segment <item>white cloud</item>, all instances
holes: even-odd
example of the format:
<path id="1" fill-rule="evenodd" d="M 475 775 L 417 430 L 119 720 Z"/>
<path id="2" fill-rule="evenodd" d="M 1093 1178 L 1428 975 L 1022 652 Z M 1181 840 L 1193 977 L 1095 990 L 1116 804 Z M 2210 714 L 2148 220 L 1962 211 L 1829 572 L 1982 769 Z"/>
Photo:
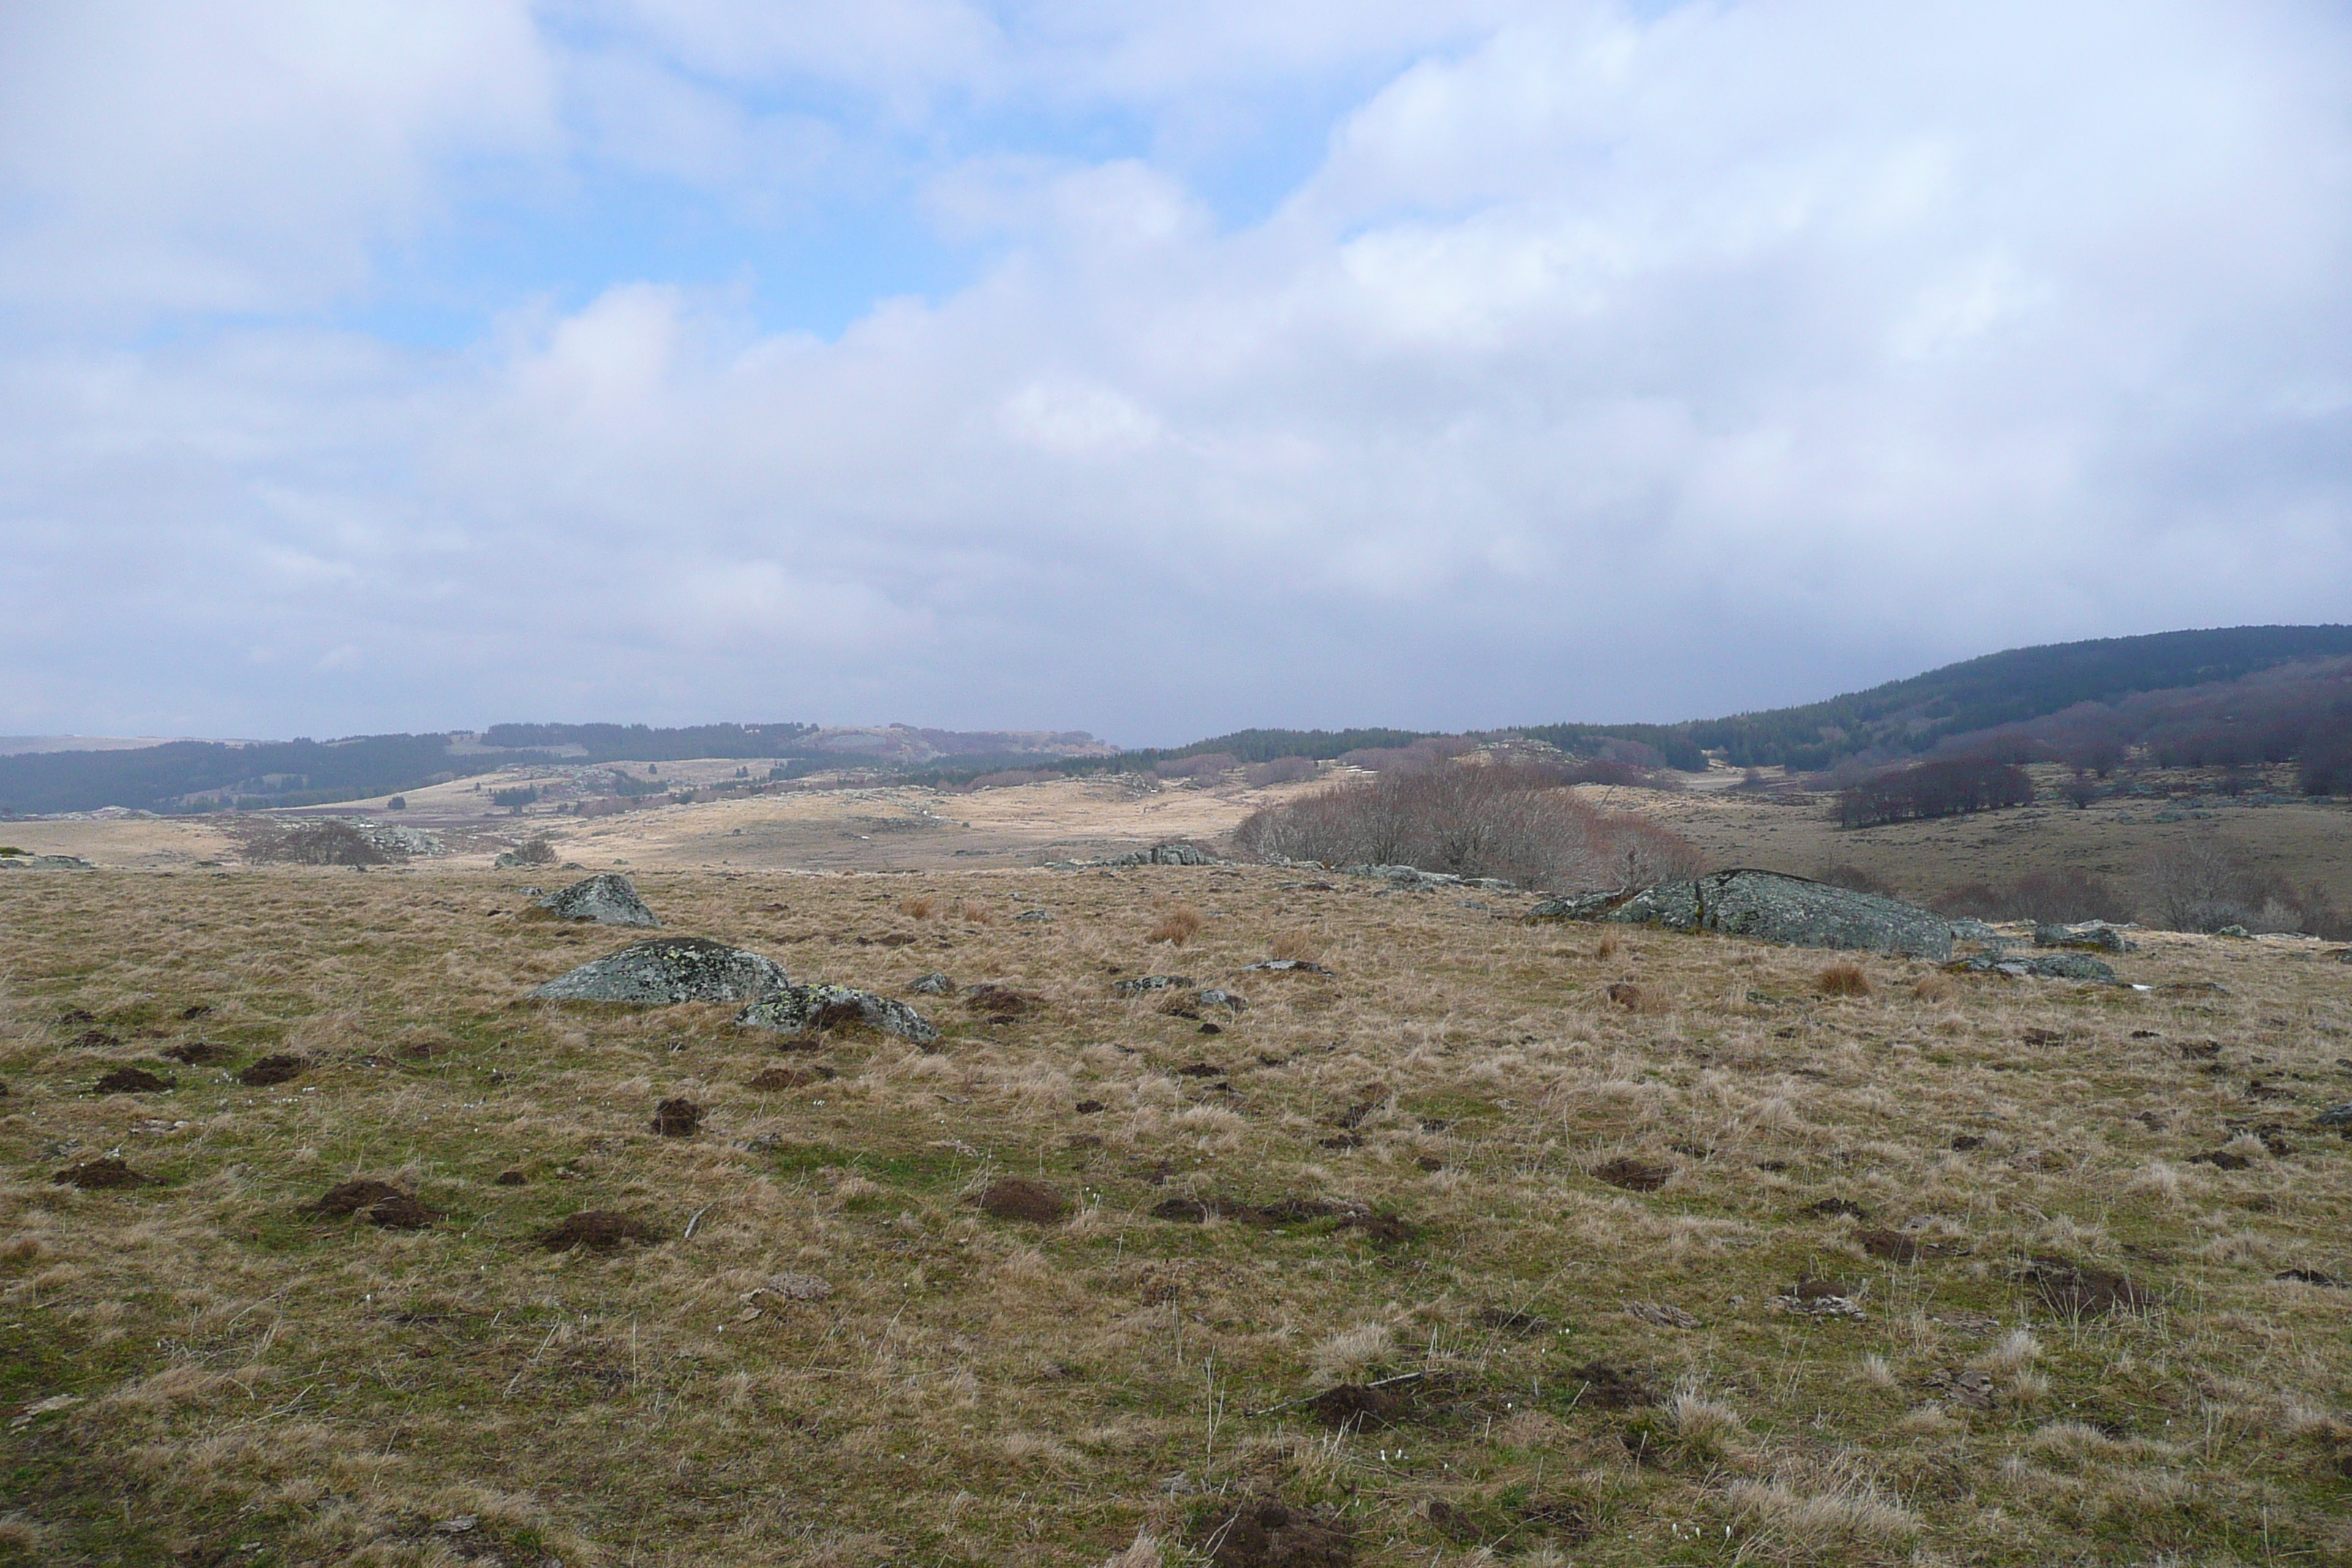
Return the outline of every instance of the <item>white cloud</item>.
<path id="1" fill-rule="evenodd" d="M 758 329 L 738 298 L 625 274 L 573 309 L 524 296 L 478 344 L 432 353 L 279 321 L 204 329 L 161 348 L 26 327 L 0 389 L 0 524 L 41 613 L 0 634 L 5 727 L 289 731 L 574 717 L 790 716 L 1093 726 L 1140 742 L 1247 722 L 1465 722 L 1688 714 L 1816 694 L 2001 645 L 2196 624 L 2337 616 L 2351 582 L 2352 78 L 2343 16 L 2319 6 L 1690 5 L 1643 16 L 1609 3 L 1521 7 L 741 7 L 679 3 L 479 14 L 345 87 L 147 106 L 140 125 L 194 127 L 184 151 L 39 154 L 81 111 L 18 107 L 0 138 L 19 188 L 58 195 L 0 235 L 5 299 L 299 311 L 351 291 L 384 242 L 458 212 L 482 158 L 541 171 L 530 199 L 628 176 L 793 202 L 896 159 L 904 198 L 988 258 L 966 287 L 877 302 L 835 340 Z M 1084 101 L 1161 124 L 1368 69 L 1324 156 L 1264 223 L 1222 226 L 1181 163 L 972 131 L 974 105 L 1047 119 Z M 334 84 L 350 54 L 293 29 L 268 47 L 309 49 L 296 79 Z"/>

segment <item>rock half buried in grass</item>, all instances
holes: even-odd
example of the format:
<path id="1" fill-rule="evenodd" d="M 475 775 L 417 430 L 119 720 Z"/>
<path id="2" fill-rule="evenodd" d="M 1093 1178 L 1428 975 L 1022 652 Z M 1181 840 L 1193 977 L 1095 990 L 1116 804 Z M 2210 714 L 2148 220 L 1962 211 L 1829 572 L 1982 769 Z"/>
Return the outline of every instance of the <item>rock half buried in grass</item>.
<path id="1" fill-rule="evenodd" d="M 681 1097 L 666 1100 L 658 1104 L 651 1122 L 652 1129 L 664 1136 L 690 1137 L 698 1130 L 703 1111 L 698 1104 Z"/>
<path id="2" fill-rule="evenodd" d="M 260 1058 L 238 1073 L 236 1081 L 247 1087 L 266 1087 L 291 1081 L 310 1068 L 311 1062 L 299 1055 L 278 1054 Z"/>
<path id="3" fill-rule="evenodd" d="M 1057 1190 L 1045 1184 L 1024 1178 L 1002 1178 L 991 1184 L 980 1196 L 979 1206 L 992 1217 L 1045 1225 L 1057 1224 L 1066 1216 L 1070 1207 L 1068 1200 Z"/>
<path id="4" fill-rule="evenodd" d="M 577 1248 L 600 1251 L 613 1250 L 625 1242 L 650 1244 L 659 1238 L 654 1229 L 632 1216 L 611 1211 L 578 1211 L 535 1238 L 546 1250 L 561 1252 Z"/>
<path id="5" fill-rule="evenodd" d="M 763 956 L 703 938 L 663 938 L 643 941 L 584 964 L 532 990 L 528 995 L 535 1000 L 603 1002 L 643 1005 L 667 1005 L 693 1002 L 747 1004 L 788 988 L 790 982 L 783 967 Z"/>
<path id="6" fill-rule="evenodd" d="M 94 1092 L 100 1094 L 158 1092 L 173 1089 L 173 1082 L 140 1068 L 125 1067 L 102 1076 L 93 1086 Z"/>
<path id="7" fill-rule="evenodd" d="M 1941 961 L 1950 957 L 1952 935 L 1948 918 L 1902 901 L 1776 872 L 1734 868 L 1688 881 L 1663 884 L 1628 895 L 1602 894 L 1545 900 L 1526 916 L 1527 921 L 1591 921 L 1654 925 L 1681 931 L 1707 931 L 1801 946 L 1892 952 Z"/>
<path id="8" fill-rule="evenodd" d="M 156 1184 L 155 1179 L 135 1171 L 119 1158 L 106 1158 L 75 1164 L 57 1172 L 51 1182 L 85 1190 L 118 1190 Z"/>
<path id="9" fill-rule="evenodd" d="M 940 1030 L 906 1004 L 874 993 L 839 984 L 786 985 L 747 1005 L 732 1021 L 739 1027 L 762 1027 L 798 1037 L 847 1026 L 863 1026 L 906 1039 L 919 1046 L 929 1046 L 940 1039 Z"/>
<path id="10" fill-rule="evenodd" d="M 910 994 L 937 995 L 950 994 L 955 989 L 951 978 L 942 972 L 932 972 L 918 977 L 908 984 L 907 989 Z"/>
<path id="11" fill-rule="evenodd" d="M 1354 1537 L 1345 1522 L 1315 1510 L 1293 1507 L 1274 1500 L 1253 1500 L 1211 1519 L 1201 1535 L 1201 1544 L 1213 1568 L 1348 1568 L 1354 1561 Z"/>
<path id="12" fill-rule="evenodd" d="M 551 895 L 536 899 L 533 906 L 557 920 L 638 927 L 658 927 L 661 922 L 639 895 L 629 877 L 616 873 L 604 873 L 578 881 Z"/>

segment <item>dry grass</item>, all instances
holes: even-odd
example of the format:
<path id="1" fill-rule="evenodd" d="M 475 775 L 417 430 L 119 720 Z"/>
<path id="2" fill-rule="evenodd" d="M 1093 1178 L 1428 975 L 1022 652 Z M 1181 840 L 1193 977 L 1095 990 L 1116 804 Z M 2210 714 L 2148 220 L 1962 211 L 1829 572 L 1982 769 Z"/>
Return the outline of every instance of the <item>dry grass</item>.
<path id="1" fill-rule="evenodd" d="M 1839 963 L 1823 967 L 1815 977 L 1814 987 L 1820 994 L 1830 996 L 1860 997 L 1871 994 L 1873 988 L 1867 974 L 1857 963 Z"/>
<path id="2" fill-rule="evenodd" d="M 1167 910 L 1147 933 L 1147 941 L 1156 943 L 1164 942 L 1181 946 L 1198 933 L 1204 923 L 1204 917 L 1199 910 L 1188 905 L 1180 905 Z"/>
<path id="3" fill-rule="evenodd" d="M 937 911 L 937 906 L 932 899 L 925 897 L 915 897 L 900 900 L 898 906 L 899 912 L 918 921 L 929 920 Z"/>
<path id="4" fill-rule="evenodd" d="M 1831 1001 L 1814 990 L 1822 954 L 1646 934 L 1596 961 L 1592 931 L 1506 923 L 1445 896 L 1282 889 L 1271 869 L 1152 868 L 896 877 L 646 872 L 638 884 L 672 931 L 732 939 L 815 979 L 892 991 L 929 968 L 1041 999 L 1010 1020 L 910 994 L 948 1033 L 933 1053 L 849 1030 L 798 1052 L 728 1026 L 728 1010 L 517 1006 L 521 992 L 628 935 L 520 921 L 519 878 L 436 871 L 33 875 L 0 886 L 0 1457 L 10 1478 L 0 1563 L 1184 1563 L 1218 1499 L 1275 1495 L 1348 1521 L 1362 1564 L 1449 1563 L 1505 1542 L 1529 1564 L 2252 1560 L 2264 1540 L 2338 1552 L 2349 1379 L 2341 1290 L 2278 1274 L 2347 1275 L 2352 1144 L 2309 1125 L 2316 1108 L 2352 1098 L 2352 1002 L 2312 943 L 2151 936 L 2117 967 L 2163 992 L 1959 977 L 1874 957 L 1874 992 Z M 1216 1037 L 1111 982 L 1151 970 L 1152 931 L 1171 906 L 1202 910 L 1182 969 L 1247 996 Z M 1420 1373 L 1388 1424 L 1338 1434 L 1296 1402 L 1338 1381 Z M 382 1180 L 443 1216 L 418 1231 L 304 1212 L 330 1186 Z M 2106 1314 L 2032 1282 L 2032 1258 L 2132 1276 L 2142 1303 Z M 550 1253 L 532 1239 L 583 1209 L 635 1219 L 655 1240 Z M 1005 1177 L 1045 1183 L 1072 1205 L 1061 1223 L 990 1217 L 974 1200 Z M 948 911 L 1050 906 L 1052 924 L 948 920 L 896 952 L 914 900 Z M 158 1185 L 81 1192 L 51 1173 L 116 1152 Z M 1804 1316 L 1781 1300 L 1806 1279 L 1853 1288 L 1868 1316 Z M 91 1095 L 102 1073 L 134 1065 L 176 1080 L 169 1093 Z M 236 1073 L 271 1053 L 315 1064 L 290 1083 L 247 1089 Z M 1234 1199 L 1259 1217 L 1153 1218 L 1181 1198 Z M 1296 938 L 1331 974 L 1245 971 Z M 681 1098 L 703 1111 L 691 1137 L 653 1131 L 655 1107 Z M 1618 1160 L 1672 1171 L 1646 1192 L 1594 1176 Z M 233 1053 L 199 1068 L 160 1056 L 200 1037 Z M 2190 1163 L 2249 1133 L 2243 1169 Z"/>

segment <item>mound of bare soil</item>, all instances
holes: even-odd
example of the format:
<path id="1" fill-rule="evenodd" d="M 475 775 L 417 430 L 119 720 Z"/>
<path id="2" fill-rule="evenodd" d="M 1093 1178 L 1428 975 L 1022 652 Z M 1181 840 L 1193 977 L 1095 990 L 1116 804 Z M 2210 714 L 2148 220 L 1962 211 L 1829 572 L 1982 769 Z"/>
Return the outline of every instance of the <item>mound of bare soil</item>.
<path id="1" fill-rule="evenodd" d="M 1403 1415 L 1412 1403 L 1412 1384 L 1392 1388 L 1358 1384 L 1341 1384 L 1318 1394 L 1306 1406 L 1324 1425 L 1344 1430 L 1360 1430 L 1367 1426 L 1386 1426 Z"/>
<path id="2" fill-rule="evenodd" d="M 58 1172 L 52 1177 L 53 1183 L 73 1186 L 84 1190 L 116 1190 L 156 1184 L 155 1179 L 135 1171 L 119 1158 L 105 1158 L 77 1163 Z"/>
<path id="3" fill-rule="evenodd" d="M 399 1189 L 387 1183 L 372 1179 L 357 1179 L 332 1186 L 318 1199 L 304 1207 L 304 1212 L 325 1216 L 347 1216 L 391 1199 L 408 1197 Z"/>
<path id="4" fill-rule="evenodd" d="M 1594 1168 L 1591 1173 L 1605 1184 L 1625 1190 L 1646 1193 L 1661 1189 L 1675 1173 L 1671 1164 L 1646 1162 L 1626 1157 L 1611 1161 Z"/>
<path id="5" fill-rule="evenodd" d="M 749 1080 L 747 1087 L 759 1091 L 776 1091 L 804 1088 L 821 1080 L 820 1069 L 805 1068 L 774 1068 L 762 1070 Z"/>
<path id="6" fill-rule="evenodd" d="M 367 1207 L 363 1215 L 372 1224 L 386 1229 L 421 1229 L 429 1227 L 441 1215 L 412 1196 L 395 1194 Z"/>
<path id="7" fill-rule="evenodd" d="M 657 1106 L 650 1125 L 654 1131 L 665 1136 L 678 1137 L 691 1137 L 699 1128 L 703 1109 L 689 1100 L 680 1097 L 663 1100 Z"/>
<path id="8" fill-rule="evenodd" d="M 1656 1404 L 1658 1395 L 1648 1375 L 1638 1369 L 1620 1367 L 1597 1360 L 1572 1371 L 1570 1376 L 1583 1385 L 1579 1402 L 1605 1409 L 1624 1409 Z"/>
<path id="9" fill-rule="evenodd" d="M 1275 1500 L 1252 1500 L 1213 1518 L 1201 1536 L 1201 1547 L 1214 1568 L 1349 1568 L 1355 1556 L 1353 1533 L 1345 1521 L 1311 1510 L 1292 1507 Z"/>
<path id="10" fill-rule="evenodd" d="M 2074 1264 L 2058 1257 L 2038 1256 L 2030 1259 L 2021 1276 L 2053 1312 L 2068 1317 L 2114 1313 L 2120 1310 L 2139 1310 L 2154 1304 L 2154 1296 L 2126 1276 L 2094 1267 Z"/>
<path id="11" fill-rule="evenodd" d="M 547 1250 L 561 1252 L 577 1247 L 598 1251 L 612 1250 L 625 1242 L 650 1244 L 659 1239 L 657 1233 L 635 1217 L 611 1211 L 586 1210 L 574 1213 L 537 1237 L 538 1244 Z"/>
<path id="12" fill-rule="evenodd" d="M 1041 998 L 996 983 L 984 983 L 967 987 L 965 1004 L 968 1008 L 995 1019 L 1010 1018 L 1030 1013 L 1044 1004 Z"/>
<path id="13" fill-rule="evenodd" d="M 93 1091 L 101 1094 L 156 1092 L 171 1089 L 175 1085 L 172 1082 L 139 1068 L 124 1067 L 114 1070 L 99 1079 L 93 1086 Z"/>
<path id="14" fill-rule="evenodd" d="M 234 1054 L 230 1047 L 215 1042 L 198 1040 L 166 1048 L 161 1055 L 189 1066 L 211 1065 L 226 1059 Z"/>
<path id="15" fill-rule="evenodd" d="M 503 1186 L 520 1186 L 527 1184 L 527 1177 L 520 1169 L 509 1169 L 499 1173 L 494 1179 L 496 1184 Z"/>
<path id="16" fill-rule="evenodd" d="M 237 1081 L 245 1087 L 266 1087 L 291 1081 L 309 1070 L 312 1064 L 306 1058 L 290 1054 L 276 1054 L 259 1058 L 237 1074 Z"/>
<path id="17" fill-rule="evenodd" d="M 1045 1225 L 1058 1224 L 1069 1212 L 1070 1203 L 1060 1192 L 1048 1184 L 1025 1178 L 1009 1177 L 993 1181 L 980 1197 L 979 1204 L 983 1212 L 996 1218 Z"/>
<path id="18" fill-rule="evenodd" d="M 1334 1218 L 1342 1227 L 1359 1230 L 1378 1246 L 1409 1241 L 1417 1233 L 1413 1225 L 1400 1216 L 1358 1204 L 1291 1197 L 1258 1206 L 1226 1195 L 1167 1198 L 1149 1211 L 1152 1217 L 1177 1223 L 1202 1223 L 1220 1217 L 1262 1229 Z"/>
<path id="19" fill-rule="evenodd" d="M 118 1037 L 102 1029 L 92 1028 L 84 1031 L 74 1037 L 68 1044 L 78 1047 L 100 1049 L 116 1047 L 121 1043 Z"/>
<path id="20" fill-rule="evenodd" d="M 1853 1238 L 1870 1256 L 1900 1264 L 1916 1262 L 1922 1256 L 1922 1248 L 1914 1237 L 1891 1229 L 1875 1228 L 1855 1232 Z"/>

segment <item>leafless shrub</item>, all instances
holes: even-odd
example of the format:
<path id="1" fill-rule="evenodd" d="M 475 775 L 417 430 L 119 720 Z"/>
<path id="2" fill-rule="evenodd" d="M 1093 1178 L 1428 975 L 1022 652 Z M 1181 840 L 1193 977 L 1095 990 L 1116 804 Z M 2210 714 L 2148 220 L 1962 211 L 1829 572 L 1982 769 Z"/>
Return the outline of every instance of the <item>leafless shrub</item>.
<path id="1" fill-rule="evenodd" d="M 546 866 L 554 864 L 557 858 L 555 848 L 550 840 L 543 836 L 538 836 L 527 841 L 513 851 L 518 864 L 524 866 Z"/>
<path id="2" fill-rule="evenodd" d="M 1363 748 L 1342 753 L 1338 760 L 1340 764 L 1375 772 L 1404 770 L 1424 770 L 1476 750 L 1475 742 L 1458 737 L 1425 737 L 1401 748 Z"/>
<path id="3" fill-rule="evenodd" d="M 1869 869 L 1851 862 L 1832 861 L 1819 867 L 1811 874 L 1814 880 L 1852 890 L 1894 899 L 1900 899 L 1904 896 L 1895 886 Z"/>
<path id="4" fill-rule="evenodd" d="M 1706 866 L 1701 852 L 1682 837 L 1640 816 L 1603 813 L 1564 787 L 1558 770 L 1536 764 L 1494 763 L 1387 770 L 1372 780 L 1351 782 L 1253 814 L 1235 832 L 1236 847 L 1261 858 L 1312 859 L 1335 864 L 1410 864 L 1426 870 L 1501 878 L 1526 885 L 1568 888 L 1639 886 L 1696 874 Z"/>
<path id="5" fill-rule="evenodd" d="M 1930 901 L 1930 907 L 1948 916 L 1990 921 L 2079 921 L 2096 919 L 2123 923 L 2134 915 L 2129 900 L 2105 879 L 2075 867 L 2027 873 L 2004 885 L 1979 880 L 1951 887 Z"/>
<path id="6" fill-rule="evenodd" d="M 2211 932 L 2232 925 L 2257 931 L 2301 931 L 2338 941 L 2352 933 L 2352 923 L 2337 913 L 2324 889 L 2315 884 L 2299 890 L 2278 871 L 2259 868 L 2215 837 L 2205 834 L 2158 850 L 2144 866 L 2141 882 L 2147 899 L 2144 916 L 2149 923 L 2171 930 Z"/>
<path id="7" fill-rule="evenodd" d="M 1250 766 L 1244 773 L 1244 780 L 1251 787 L 1264 787 L 1311 778 L 1318 773 L 1318 765 L 1312 759 L 1302 757 L 1284 757 Z"/>
<path id="8" fill-rule="evenodd" d="M 371 866 L 393 863 L 405 857 L 395 849 L 380 847 L 349 823 L 334 820 L 286 821 L 271 818 L 241 824 L 233 831 L 245 858 L 251 862 L 324 866 Z"/>

